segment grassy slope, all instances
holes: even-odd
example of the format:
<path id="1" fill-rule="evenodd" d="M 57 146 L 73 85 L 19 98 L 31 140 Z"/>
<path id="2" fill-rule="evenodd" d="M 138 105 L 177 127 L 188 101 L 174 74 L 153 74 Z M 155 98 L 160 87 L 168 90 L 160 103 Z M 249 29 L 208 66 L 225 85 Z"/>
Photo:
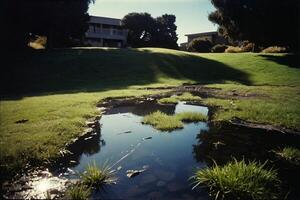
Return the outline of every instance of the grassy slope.
<path id="1" fill-rule="evenodd" d="M 0 114 L 1 166 L 4 162 L 11 167 L 22 166 L 29 160 L 43 160 L 55 158 L 62 147 L 84 129 L 84 122 L 86 118 L 95 114 L 95 105 L 97 101 L 109 96 L 116 96 L 149 94 L 151 92 L 144 90 L 135 90 L 138 87 L 177 85 L 187 82 L 193 83 L 197 82 L 221 88 L 221 93 L 233 90 L 243 93 L 261 93 L 267 96 L 233 101 L 238 107 L 230 105 L 230 100 L 216 99 L 212 98 L 205 100 L 208 104 L 221 105 L 225 110 L 216 113 L 215 120 L 226 120 L 236 116 L 251 121 L 267 123 L 300 129 L 300 94 L 300 71 L 295 60 L 284 55 L 240 54 L 194 54 L 162 49 L 148 49 L 121 50 L 115 49 L 89 49 L 57 50 L 50 52 L 41 51 L 24 55 L 17 55 L 10 66 L 7 66 L 6 73 L 1 73 L 2 89 L 5 96 L 1 101 Z M 28 119 L 28 123 L 20 124 L 13 123 L 21 119 Z"/>

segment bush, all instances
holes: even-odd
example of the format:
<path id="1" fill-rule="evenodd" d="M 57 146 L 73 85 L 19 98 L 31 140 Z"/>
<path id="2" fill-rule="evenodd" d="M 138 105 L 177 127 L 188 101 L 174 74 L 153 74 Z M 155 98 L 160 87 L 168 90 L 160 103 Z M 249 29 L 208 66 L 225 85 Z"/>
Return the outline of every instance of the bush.
<path id="1" fill-rule="evenodd" d="M 245 41 L 242 46 L 241 48 L 242 52 L 254 52 L 255 50 L 255 44 L 247 41 Z"/>
<path id="2" fill-rule="evenodd" d="M 266 48 L 263 50 L 261 51 L 264 53 L 284 53 L 288 52 L 287 48 L 286 47 L 272 46 L 267 48 Z"/>
<path id="3" fill-rule="evenodd" d="M 244 51 L 239 47 L 230 46 L 224 51 L 227 53 L 241 53 Z"/>
<path id="4" fill-rule="evenodd" d="M 47 37 L 45 36 L 36 36 L 35 38 L 31 40 L 28 44 L 28 46 L 34 49 L 45 49 L 47 44 Z"/>
<path id="5" fill-rule="evenodd" d="M 193 52 L 197 52 L 206 53 L 211 52 L 212 44 L 210 40 L 206 40 L 199 38 L 197 38 L 193 40 L 188 44 L 187 50 Z"/>
<path id="6" fill-rule="evenodd" d="M 209 189 L 210 195 L 214 196 L 216 200 L 217 199 L 279 199 L 279 188 L 280 182 L 276 171 L 272 169 L 264 169 L 266 162 L 265 164 L 261 164 L 254 162 L 249 162 L 248 164 L 244 161 L 234 161 L 229 163 L 222 167 L 216 165 L 211 168 L 207 168 L 198 170 L 192 178 L 195 184 L 194 188 L 202 184 L 206 185 Z"/>
<path id="7" fill-rule="evenodd" d="M 216 53 L 224 53 L 228 46 L 226 45 L 216 44 L 218 45 L 213 46 L 211 50 L 211 52 Z"/>

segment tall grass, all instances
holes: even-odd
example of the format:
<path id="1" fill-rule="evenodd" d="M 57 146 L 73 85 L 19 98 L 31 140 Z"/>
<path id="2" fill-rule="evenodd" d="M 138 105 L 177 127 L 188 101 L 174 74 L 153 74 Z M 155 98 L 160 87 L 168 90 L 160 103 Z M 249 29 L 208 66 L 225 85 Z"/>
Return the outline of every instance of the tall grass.
<path id="1" fill-rule="evenodd" d="M 175 115 L 171 116 L 161 112 L 162 111 L 158 111 L 147 115 L 143 118 L 143 123 L 152 125 L 155 128 L 159 130 L 165 131 L 169 131 L 180 128 L 183 128 L 183 122 L 190 122 L 203 121 L 207 120 L 207 116 L 203 115 L 202 113 L 194 112 L 187 112 L 179 113 Z"/>
<path id="2" fill-rule="evenodd" d="M 89 199 L 89 198 L 91 194 L 91 188 L 86 186 L 82 184 L 75 184 L 73 185 L 67 189 L 66 194 L 66 198 L 69 199 L 80 200 L 84 200 Z"/>
<path id="3" fill-rule="evenodd" d="M 115 180 L 114 175 L 108 164 L 106 162 L 105 164 L 101 166 L 97 166 L 95 162 L 92 162 L 94 163 L 88 165 L 87 170 L 82 174 L 82 178 L 83 184 L 87 185 L 88 186 L 97 187 L 102 186 L 102 185 L 111 183 Z"/>
<path id="4" fill-rule="evenodd" d="M 300 150 L 296 148 L 292 147 L 284 147 L 284 148 L 274 152 L 280 157 L 280 158 L 289 162 L 293 164 L 300 165 Z"/>
<path id="5" fill-rule="evenodd" d="M 265 169 L 265 164 L 267 163 L 261 164 L 256 162 L 252 162 L 246 163 L 244 160 L 240 161 L 235 160 L 235 161 L 229 163 L 222 167 L 217 165 L 211 168 L 207 168 L 198 170 L 195 175 L 190 178 L 194 180 L 194 188 L 202 184 L 208 187 L 210 195 L 215 197 L 215 199 L 279 199 L 279 186 L 280 182 L 276 171 L 272 169 Z"/>

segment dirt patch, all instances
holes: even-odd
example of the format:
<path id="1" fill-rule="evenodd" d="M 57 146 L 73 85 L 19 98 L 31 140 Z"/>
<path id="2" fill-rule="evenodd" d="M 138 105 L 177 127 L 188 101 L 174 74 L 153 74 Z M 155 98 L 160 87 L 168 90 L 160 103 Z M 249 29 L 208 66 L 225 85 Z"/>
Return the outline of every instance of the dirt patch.
<path id="1" fill-rule="evenodd" d="M 233 118 L 235 119 L 230 120 L 230 124 L 231 123 L 238 126 L 243 126 L 251 128 L 255 128 L 264 129 L 270 131 L 277 131 L 282 133 L 295 134 L 300 135 L 300 132 L 296 130 L 290 129 L 283 127 L 277 127 L 272 125 L 264 124 L 255 123 L 246 121 L 238 118 Z"/>

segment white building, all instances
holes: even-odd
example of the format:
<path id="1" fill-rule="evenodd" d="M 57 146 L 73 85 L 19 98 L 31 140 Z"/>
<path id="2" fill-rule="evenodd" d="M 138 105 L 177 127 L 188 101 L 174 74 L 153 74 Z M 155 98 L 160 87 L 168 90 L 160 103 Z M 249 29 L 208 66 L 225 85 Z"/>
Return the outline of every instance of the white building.
<path id="1" fill-rule="evenodd" d="M 89 27 L 89 28 L 85 35 L 85 42 L 87 45 L 103 47 L 122 47 L 126 46 L 127 40 L 128 31 L 123 29 L 121 26 L 121 20 L 119 19 L 103 17 L 94 16 L 90 16 Z"/>

